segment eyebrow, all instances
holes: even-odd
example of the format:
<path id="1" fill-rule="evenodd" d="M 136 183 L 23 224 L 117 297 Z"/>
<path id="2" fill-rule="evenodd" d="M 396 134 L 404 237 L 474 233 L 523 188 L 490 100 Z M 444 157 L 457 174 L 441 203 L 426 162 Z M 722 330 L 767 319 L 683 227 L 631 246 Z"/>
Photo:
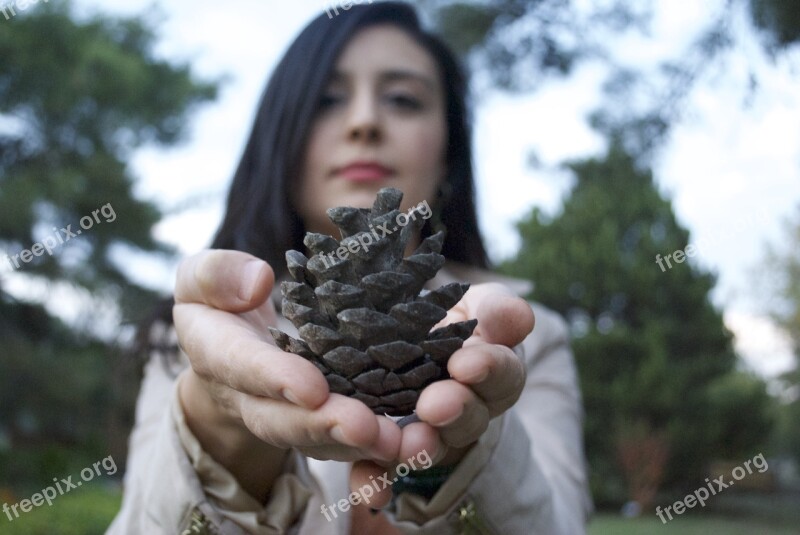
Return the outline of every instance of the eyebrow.
<path id="1" fill-rule="evenodd" d="M 411 80 L 419 82 L 431 90 L 436 90 L 436 83 L 428 76 L 421 73 L 410 70 L 400 69 L 390 69 L 392 70 L 381 71 L 378 79 L 382 82 L 404 81 Z M 331 82 L 339 82 L 344 81 L 348 78 L 348 74 L 344 72 L 336 70 L 331 77 Z"/>
<path id="2" fill-rule="evenodd" d="M 401 70 L 391 70 L 382 72 L 380 75 L 381 80 L 390 82 L 395 81 L 415 80 L 420 82 L 431 90 L 435 89 L 435 82 L 429 77 L 420 73 L 408 70 Z"/>

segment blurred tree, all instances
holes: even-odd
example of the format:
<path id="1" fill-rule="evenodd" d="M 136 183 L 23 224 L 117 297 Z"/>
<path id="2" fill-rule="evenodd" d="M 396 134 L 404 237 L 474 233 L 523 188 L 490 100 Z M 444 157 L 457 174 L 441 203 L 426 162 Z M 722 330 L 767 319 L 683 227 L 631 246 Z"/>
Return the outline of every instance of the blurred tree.
<path id="1" fill-rule="evenodd" d="M 577 180 L 557 217 L 548 220 L 537 207 L 518 227 L 523 243 L 517 256 L 502 266 L 504 272 L 537 282 L 532 297 L 564 315 L 570 324 L 586 411 L 586 439 L 594 494 L 598 503 L 623 501 L 632 481 L 623 481 L 617 459 L 625 458 L 626 474 L 639 465 L 647 473 L 630 473 L 629 478 L 646 481 L 645 491 L 660 479 L 661 469 L 635 461 L 647 455 L 636 447 L 655 448 L 667 462 L 663 483 L 691 488 L 704 479 L 706 465 L 713 456 L 726 455 L 735 459 L 748 454 L 762 442 L 766 399 L 762 385 L 749 384 L 740 401 L 758 403 L 746 412 L 736 412 L 737 404 L 727 397 L 735 362 L 729 333 L 708 298 L 715 279 L 688 261 L 677 262 L 674 251 L 696 254 L 696 249 L 689 248 L 689 233 L 676 222 L 670 203 L 659 195 L 649 170 L 638 168 L 632 156 L 626 153 L 619 142 L 614 140 L 606 157 L 569 164 Z M 753 427 L 754 433 L 741 433 L 741 429 Z"/>
<path id="2" fill-rule="evenodd" d="M 776 52 L 800 42 L 800 4 L 795 0 L 749 0 L 750 14 L 755 25 L 764 32 L 765 39 L 764 44 L 771 50 Z"/>
<path id="3" fill-rule="evenodd" d="M 774 57 L 788 50 L 800 40 L 800 4 L 795 0 L 719 0 L 717 10 L 696 33 L 687 48 L 674 57 L 664 57 L 655 68 L 636 70 L 618 62 L 608 44 L 628 30 L 649 34 L 655 0 L 596 0 L 581 3 L 556 0 L 420 0 L 422 5 L 446 40 L 468 60 L 476 72 L 487 75 L 493 86 L 504 90 L 531 91 L 552 77 L 569 75 L 581 61 L 601 61 L 607 68 L 607 77 L 603 89 L 606 98 L 589 119 L 594 128 L 606 135 L 620 140 L 628 152 L 638 160 L 646 162 L 665 139 L 671 128 L 681 117 L 686 98 L 702 75 L 715 67 L 724 68 L 725 52 L 738 53 L 738 46 L 758 32 L 763 49 Z M 757 69 L 752 68 L 743 92 L 750 94 L 758 88 Z M 742 30 L 734 30 L 736 17 L 742 17 L 749 26 Z"/>
<path id="4" fill-rule="evenodd" d="M 154 302 L 152 293 L 131 280 L 122 253 L 132 250 L 168 255 L 169 250 L 152 239 L 151 229 L 161 216 L 154 204 L 135 198 L 131 173 L 126 163 L 133 150 L 145 144 L 172 145 L 185 134 L 188 115 L 195 106 L 216 97 L 216 83 L 196 81 L 187 65 L 170 63 L 154 56 L 155 33 L 143 18 L 115 18 L 99 16 L 80 21 L 68 2 L 51 1 L 0 23 L 0 252 L 0 330 L 4 346 L 0 358 L 0 449 L 55 440 L 74 445 L 99 440 L 93 431 L 108 422 L 109 410 L 131 394 L 111 388 L 111 369 L 119 364 L 113 340 L 121 322 L 135 321 Z M 49 238 L 66 239 L 68 224 L 76 235 L 52 248 L 52 254 L 12 258 Z M 52 311 L 88 310 L 82 321 L 63 323 Z M 80 220 L 105 206 L 88 229 L 81 232 Z M 48 307 L 43 304 L 46 297 L 55 295 Z M 5 477 L 0 463 L 0 484 Z"/>
<path id="5" fill-rule="evenodd" d="M 776 299 L 772 301 L 772 316 L 790 337 L 795 356 L 795 366 L 793 370 L 782 375 L 779 379 L 783 392 L 778 422 L 777 437 L 778 447 L 795 458 L 800 464 L 800 209 L 796 221 L 788 222 L 786 230 L 786 238 L 781 247 L 772 247 L 768 253 L 767 262 L 771 272 L 769 279 L 775 287 L 769 289 Z"/>
<path id="6" fill-rule="evenodd" d="M 603 31 L 620 31 L 631 27 L 644 28 L 650 16 L 650 2 L 614 1 L 593 2 L 582 9 L 562 0 L 495 0 L 488 2 L 480 0 L 465 1 L 451 0 L 420 0 L 419 3 L 433 21 L 438 31 L 458 53 L 472 61 L 476 70 L 488 73 L 492 82 L 499 88 L 518 91 L 532 90 L 549 77 L 568 75 L 580 60 L 606 56 Z"/>

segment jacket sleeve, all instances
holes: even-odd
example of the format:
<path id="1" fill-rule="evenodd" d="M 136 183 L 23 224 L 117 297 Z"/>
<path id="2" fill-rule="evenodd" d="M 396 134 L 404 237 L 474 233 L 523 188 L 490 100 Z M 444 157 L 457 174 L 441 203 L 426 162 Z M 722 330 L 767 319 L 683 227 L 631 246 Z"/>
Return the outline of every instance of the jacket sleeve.
<path id="1" fill-rule="evenodd" d="M 523 535 L 580 535 L 585 533 L 585 524 L 592 507 L 588 489 L 582 434 L 583 413 L 573 356 L 569 346 L 566 324 L 556 313 L 538 305 L 533 305 L 537 328 L 514 350 L 526 363 L 527 379 L 523 393 L 514 408 L 492 421 L 487 431 L 429 503 L 417 496 L 403 494 L 398 498 L 396 510 L 389 515 L 395 525 L 407 534 L 435 533 L 460 534 L 468 524 L 481 533 Z"/>
<path id="2" fill-rule="evenodd" d="M 161 349 L 152 352 L 145 369 L 136 409 L 136 419 L 130 438 L 122 507 L 106 533 L 110 535 L 174 535 L 187 533 L 236 534 L 252 533 L 263 535 L 291 533 L 306 509 L 311 493 L 305 460 L 298 455 L 290 456 L 283 473 L 276 481 L 270 498 L 266 504 L 261 504 L 244 492 L 229 472 L 205 453 L 185 423 L 177 392 L 176 373 L 189 364 L 181 352 L 176 370 L 169 371 L 160 355 Z M 160 325 L 150 337 L 174 338 L 174 331 Z M 153 345 L 158 348 L 165 348 L 163 341 Z M 176 347 L 164 350 L 178 351 Z"/>

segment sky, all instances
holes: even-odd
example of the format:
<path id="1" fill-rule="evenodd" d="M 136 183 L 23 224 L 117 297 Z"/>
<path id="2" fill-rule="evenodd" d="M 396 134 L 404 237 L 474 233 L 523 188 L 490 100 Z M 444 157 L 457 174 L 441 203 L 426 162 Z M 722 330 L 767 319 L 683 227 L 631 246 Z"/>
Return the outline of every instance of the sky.
<path id="1" fill-rule="evenodd" d="M 781 243 L 781 222 L 800 207 L 800 120 L 800 72 L 792 76 L 790 65 L 770 66 L 753 41 L 741 52 L 705 75 L 685 103 L 684 116 L 654 163 L 654 173 L 661 192 L 672 200 L 679 222 L 689 229 L 699 254 L 692 260 L 720 276 L 712 297 L 733 332 L 745 366 L 769 378 L 787 369 L 792 361 L 787 341 L 766 316 L 758 282 L 765 275 L 763 260 L 766 243 Z M 209 78 L 225 77 L 219 100 L 200 109 L 192 118 L 188 142 L 168 150 L 146 148 L 135 153 L 131 167 L 138 178 L 135 194 L 168 209 L 192 206 L 166 218 L 154 229 L 158 238 L 176 246 L 183 256 L 205 248 L 221 217 L 226 189 L 245 141 L 264 82 L 284 49 L 305 23 L 326 7 L 322 1 L 230 1 L 172 0 L 160 6 L 145 0 L 76 0 L 79 11 L 146 16 L 158 22 L 159 56 L 190 62 L 198 75 Z M 605 143 L 587 124 L 587 115 L 600 103 L 604 69 L 589 63 L 577 69 L 568 79 L 550 81 L 533 94 L 511 95 L 495 91 L 483 94 L 477 107 L 474 136 L 480 219 L 493 259 L 499 260 L 512 255 L 520 243 L 513 224 L 536 206 L 555 214 L 572 180 L 559 166 L 560 161 L 601 154 Z M 675 57 L 721 2 L 675 2 L 656 0 L 650 37 L 632 33 L 615 36 L 610 46 L 618 62 L 642 68 L 654 65 L 665 53 Z M 132 278 L 168 292 L 175 268 L 140 256 L 130 261 Z M 748 107 L 743 107 L 750 68 L 755 68 L 762 86 Z M 540 164 L 534 168 L 529 165 L 529 154 L 534 151 Z"/>

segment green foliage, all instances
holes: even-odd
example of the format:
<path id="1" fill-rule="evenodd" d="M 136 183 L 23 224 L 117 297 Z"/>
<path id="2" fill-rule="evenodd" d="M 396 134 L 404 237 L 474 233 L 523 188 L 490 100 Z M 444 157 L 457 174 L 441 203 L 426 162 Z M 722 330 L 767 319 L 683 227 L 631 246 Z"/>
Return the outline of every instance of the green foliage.
<path id="1" fill-rule="evenodd" d="M 644 426 L 656 435 L 666 434 L 670 455 L 664 483 L 691 487 L 703 480 L 706 462 L 721 455 L 743 456 L 763 440 L 763 385 L 732 375 L 735 361 L 730 336 L 708 298 L 715 278 L 689 262 L 658 265 L 655 259 L 688 247 L 690 234 L 676 222 L 670 203 L 659 195 L 650 172 L 637 167 L 632 157 L 614 142 L 606 156 L 569 165 L 577 180 L 559 215 L 549 220 L 537 209 L 518 225 L 523 244 L 517 256 L 502 267 L 507 273 L 533 280 L 537 284 L 532 297 L 564 315 L 570 323 L 587 414 L 586 440 L 595 497 L 600 502 L 625 500 L 615 439 L 635 426 Z M 743 384 L 743 399 L 759 402 L 751 411 L 736 413 L 740 400 L 730 391 Z M 724 444 L 743 427 L 754 427 L 754 432 L 741 434 L 732 444 Z M 708 422 L 716 417 L 719 421 L 711 427 Z"/>
<path id="2" fill-rule="evenodd" d="M 732 0 L 722 3 L 716 13 L 711 13 L 689 41 L 688 47 L 671 56 L 660 57 L 655 68 L 632 68 L 616 56 L 608 42 L 629 31 L 649 35 L 654 3 L 628 0 L 580 3 L 557 0 L 421 0 L 420 4 L 428 11 L 448 43 L 471 61 L 472 67 L 488 76 L 494 86 L 503 90 L 531 91 L 553 77 L 568 75 L 583 61 L 599 62 L 606 70 L 605 99 L 590 117 L 592 126 L 607 137 L 617 137 L 638 161 L 646 162 L 667 138 L 673 124 L 681 118 L 685 101 L 697 82 L 714 68 L 718 68 L 727 60 L 726 52 L 737 51 L 740 46 L 747 47 L 748 33 L 736 30 L 735 15 L 744 1 L 744 11 L 762 33 L 764 49 L 775 56 L 800 40 L 800 4 L 795 0 Z M 743 95 L 758 87 L 757 67 L 751 66 L 750 87 L 742 87 Z"/>
<path id="3" fill-rule="evenodd" d="M 85 22 L 73 21 L 68 3 L 52 2 L 0 25 L 0 115 L 18 127 L 0 133 L 0 245 L 10 254 L 28 248 L 52 230 L 71 224 L 77 229 L 79 219 L 110 202 L 118 219 L 97 225 L 80 237 L 80 246 L 72 248 L 72 254 L 43 255 L 24 267 L 25 272 L 53 279 L 63 278 L 92 290 L 112 286 L 124 293 L 128 283 L 109 255 L 112 244 L 163 252 L 167 249 L 153 241 L 149 230 L 161 217 L 155 206 L 132 196 L 133 181 L 125 161 L 132 150 L 146 142 L 170 144 L 180 139 L 185 129 L 185 117 L 193 105 L 214 97 L 215 86 L 194 81 L 185 65 L 171 65 L 153 56 L 154 36 L 141 19 L 95 19 Z"/>
<path id="4" fill-rule="evenodd" d="M 438 31 L 451 46 L 462 55 L 474 57 L 480 67 L 486 71 L 497 86 L 513 90 L 529 90 L 553 75 L 567 75 L 581 58 L 597 54 L 603 44 L 594 39 L 595 33 L 590 30 L 597 26 L 604 28 L 633 24 L 642 17 L 631 4 L 616 3 L 611 7 L 595 7 L 588 14 L 563 0 L 501 0 L 489 3 L 481 1 L 424 0 L 419 4 L 432 14 Z"/>
<path id="5" fill-rule="evenodd" d="M 779 380 L 785 402 L 779 409 L 776 431 L 776 445 L 779 450 L 792 456 L 800 463 L 800 215 L 793 221 L 789 222 L 786 229 L 785 240 L 780 248 L 771 248 L 767 257 L 767 263 L 770 267 L 771 276 L 767 279 L 775 286 L 769 289 L 775 299 L 771 301 L 772 307 L 770 311 L 775 321 L 783 328 L 790 338 L 795 355 L 795 365 L 794 369 L 782 375 Z"/>
<path id="6" fill-rule="evenodd" d="M 446 38 L 450 46 L 461 55 L 465 55 L 482 42 L 494 24 L 498 15 L 498 9 L 484 5 L 454 4 L 441 7 L 437 13 L 437 28 Z"/>
<path id="7" fill-rule="evenodd" d="M 749 0 L 750 11 L 754 24 L 764 32 L 765 44 L 774 51 L 797 43 L 800 39 L 800 4 L 795 0 Z"/>
<path id="8" fill-rule="evenodd" d="M 777 450 L 790 456 L 800 465 L 800 397 L 783 404 L 778 407 L 777 414 L 777 420 L 775 432 L 775 443 Z M 796 393 L 800 388 L 800 370 L 796 369 L 784 376 L 784 379 Z"/>
<path id="9" fill-rule="evenodd" d="M 767 262 L 771 267 L 772 275 L 770 279 L 776 287 L 770 289 L 774 295 L 773 308 L 771 312 L 774 318 L 786 331 L 792 340 L 796 354 L 800 359 L 800 210 L 798 210 L 795 221 L 788 223 L 785 234 L 784 245 L 779 248 L 771 247 L 767 257 Z"/>
<path id="10" fill-rule="evenodd" d="M 45 451 L 43 444 L 54 443 L 88 451 L 109 450 L 109 432 L 130 417 L 117 414 L 131 410 L 130 397 L 113 390 L 136 390 L 136 373 L 121 380 L 122 351 L 100 336 L 94 322 L 108 321 L 106 330 L 119 328 L 116 315 L 125 323 L 137 322 L 151 308 L 156 295 L 128 279 L 120 253 L 129 250 L 165 255 L 172 251 L 154 240 L 150 230 L 162 215 L 153 203 L 136 198 L 133 192 L 134 179 L 126 162 L 134 150 L 145 144 L 173 145 L 186 133 L 187 118 L 196 106 L 215 97 L 217 84 L 196 80 L 187 65 L 171 63 L 155 56 L 155 33 L 143 18 L 115 18 L 98 15 L 82 21 L 75 15 L 69 2 L 52 0 L 0 23 L 0 286 L 0 371 L 0 446 Z M 16 272 L 4 276 L 12 268 L 5 255 L 13 256 L 54 235 L 66 236 L 59 229 L 81 230 L 80 219 L 104 207 L 89 229 L 26 263 L 17 260 Z M 24 292 L 24 302 L 8 293 L 9 280 L 31 289 L 66 290 L 67 302 L 49 301 L 50 307 L 85 310 L 86 319 L 67 325 L 56 319 L 35 292 Z M 0 466 L 0 484 L 24 485 L 23 466 L 13 463 Z M 48 456 L 40 460 L 30 459 L 27 473 L 32 482 L 40 481 L 39 467 L 48 465 Z"/>
<path id="11" fill-rule="evenodd" d="M 708 391 L 713 410 L 712 416 L 707 423 L 707 430 L 711 435 L 720 437 L 718 456 L 725 459 L 738 459 L 742 453 L 753 449 L 754 445 L 762 444 L 771 432 L 775 422 L 774 412 L 776 407 L 773 398 L 767 393 L 764 381 L 751 373 L 737 371 L 720 377 L 710 384 Z"/>
<path id="12" fill-rule="evenodd" d="M 740 535 L 792 535 L 796 533 L 796 529 L 790 525 L 783 526 L 767 524 L 761 520 L 726 519 L 704 515 L 696 509 L 686 511 L 682 516 L 677 517 L 665 524 L 654 515 L 645 515 L 641 518 L 629 519 L 611 515 L 599 515 L 589 526 L 588 535 L 704 535 L 713 534 Z"/>

